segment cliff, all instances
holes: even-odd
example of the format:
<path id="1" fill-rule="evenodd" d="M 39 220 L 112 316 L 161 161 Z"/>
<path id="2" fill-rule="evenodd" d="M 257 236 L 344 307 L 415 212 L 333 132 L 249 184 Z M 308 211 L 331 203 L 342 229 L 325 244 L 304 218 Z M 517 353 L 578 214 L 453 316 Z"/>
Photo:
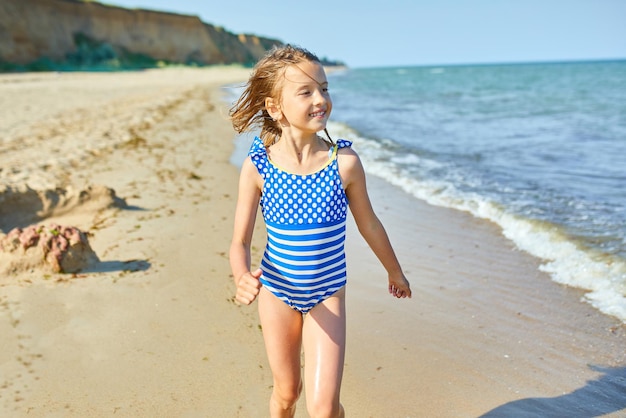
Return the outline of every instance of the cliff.
<path id="1" fill-rule="evenodd" d="M 99 65 L 125 67 L 153 66 L 158 62 L 205 65 L 239 63 L 252 64 L 274 45 L 283 44 L 279 40 L 259 37 L 246 34 L 233 34 L 221 28 L 203 22 L 196 16 L 185 15 L 138 9 L 128 9 L 91 2 L 72 0 L 1 0 L 0 5 L 0 68 L 7 70 L 31 69 L 53 69 L 37 67 L 86 67 Z"/>

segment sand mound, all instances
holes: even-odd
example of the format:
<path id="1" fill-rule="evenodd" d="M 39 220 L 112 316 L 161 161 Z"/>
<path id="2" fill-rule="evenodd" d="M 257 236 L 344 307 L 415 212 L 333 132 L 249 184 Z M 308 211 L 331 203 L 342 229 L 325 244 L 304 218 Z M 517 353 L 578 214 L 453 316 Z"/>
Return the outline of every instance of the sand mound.
<path id="1" fill-rule="evenodd" d="M 35 190 L 25 185 L 20 187 L 6 187 L 0 191 L 0 230 L 9 231 L 5 236 L 0 234 L 0 274 L 11 275 L 35 269 L 57 273 L 76 273 L 100 261 L 88 242 L 87 234 L 74 226 L 64 226 L 53 223 L 46 225 L 40 223 L 46 219 L 73 213 L 97 212 L 109 208 L 122 208 L 127 206 L 125 201 L 117 196 L 113 189 L 103 186 L 92 186 L 83 190 L 63 189 Z"/>
<path id="2" fill-rule="evenodd" d="M 96 211 L 114 207 L 123 208 L 127 206 L 125 201 L 117 196 L 113 189 L 103 186 L 91 186 L 86 189 L 78 191 L 71 189 L 61 189 L 35 190 L 26 185 L 0 187 L 0 230 L 7 231 L 17 227 L 22 227 L 39 222 L 50 217 L 66 214 L 80 208 L 85 211 Z"/>
<path id="3" fill-rule="evenodd" d="M 89 244 L 87 234 L 74 227 L 51 224 L 49 225 L 32 225 L 26 228 L 15 228 L 0 240 L 0 248 L 4 257 L 8 258 L 4 274 L 13 274 L 35 268 L 40 268 L 57 273 L 75 273 L 99 261 L 97 256 Z"/>

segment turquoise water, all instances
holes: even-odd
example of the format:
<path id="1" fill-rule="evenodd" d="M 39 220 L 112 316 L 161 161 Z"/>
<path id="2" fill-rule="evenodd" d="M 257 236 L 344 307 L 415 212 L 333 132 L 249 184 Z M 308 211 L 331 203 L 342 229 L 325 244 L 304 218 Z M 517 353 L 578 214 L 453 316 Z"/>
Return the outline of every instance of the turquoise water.
<path id="1" fill-rule="evenodd" d="M 504 234 L 520 248 L 544 260 L 542 267 L 555 281 L 588 290 L 585 298 L 601 311 L 626 321 L 626 61 L 565 63 L 354 69 L 329 74 L 329 81 L 334 107 L 329 128 L 332 136 L 353 140 L 367 171 L 401 187 L 409 193 L 433 204 L 468 211 L 477 217 L 489 219 L 501 225 Z"/>

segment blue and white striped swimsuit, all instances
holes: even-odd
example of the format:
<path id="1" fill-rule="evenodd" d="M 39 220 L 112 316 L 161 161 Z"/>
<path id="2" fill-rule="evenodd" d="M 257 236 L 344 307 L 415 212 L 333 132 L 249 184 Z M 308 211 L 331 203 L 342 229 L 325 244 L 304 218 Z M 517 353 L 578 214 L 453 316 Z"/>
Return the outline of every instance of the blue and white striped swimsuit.
<path id="1" fill-rule="evenodd" d="M 262 275 L 260 280 L 264 287 L 292 308 L 305 313 L 346 285 L 346 265 L 344 247 L 348 203 L 338 170 L 337 149 L 352 146 L 350 141 L 340 140 L 331 148 L 328 163 L 321 169 L 313 174 L 299 175 L 289 173 L 275 166 L 269 159 L 261 139 L 256 137 L 248 154 L 264 180 L 260 203 L 267 229 L 268 241 L 261 264 Z"/>

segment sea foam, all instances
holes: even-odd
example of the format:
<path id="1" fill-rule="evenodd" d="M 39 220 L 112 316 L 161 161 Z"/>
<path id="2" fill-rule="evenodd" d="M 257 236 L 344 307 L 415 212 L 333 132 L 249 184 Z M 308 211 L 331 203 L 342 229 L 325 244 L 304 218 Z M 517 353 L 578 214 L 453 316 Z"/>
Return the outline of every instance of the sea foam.
<path id="1" fill-rule="evenodd" d="M 368 173 L 375 175 L 396 186 L 413 196 L 434 205 L 468 212 L 477 218 L 486 219 L 499 225 L 504 236 L 515 244 L 517 248 L 541 260 L 540 269 L 548 274 L 557 283 L 585 290 L 584 300 L 602 312 L 615 317 L 626 323 L 626 264 L 619 258 L 600 254 L 590 249 L 585 249 L 570 238 L 556 225 L 543 221 L 534 220 L 507 212 L 506 208 L 476 193 L 459 191 L 452 183 L 437 179 L 418 178 L 401 167 L 402 164 L 420 164 L 437 167 L 440 163 L 413 155 L 400 155 L 393 152 L 391 147 L 385 147 L 385 141 L 377 141 L 363 137 L 345 124 L 330 122 L 329 129 L 335 136 L 354 141 L 353 147 L 359 154 Z"/>

